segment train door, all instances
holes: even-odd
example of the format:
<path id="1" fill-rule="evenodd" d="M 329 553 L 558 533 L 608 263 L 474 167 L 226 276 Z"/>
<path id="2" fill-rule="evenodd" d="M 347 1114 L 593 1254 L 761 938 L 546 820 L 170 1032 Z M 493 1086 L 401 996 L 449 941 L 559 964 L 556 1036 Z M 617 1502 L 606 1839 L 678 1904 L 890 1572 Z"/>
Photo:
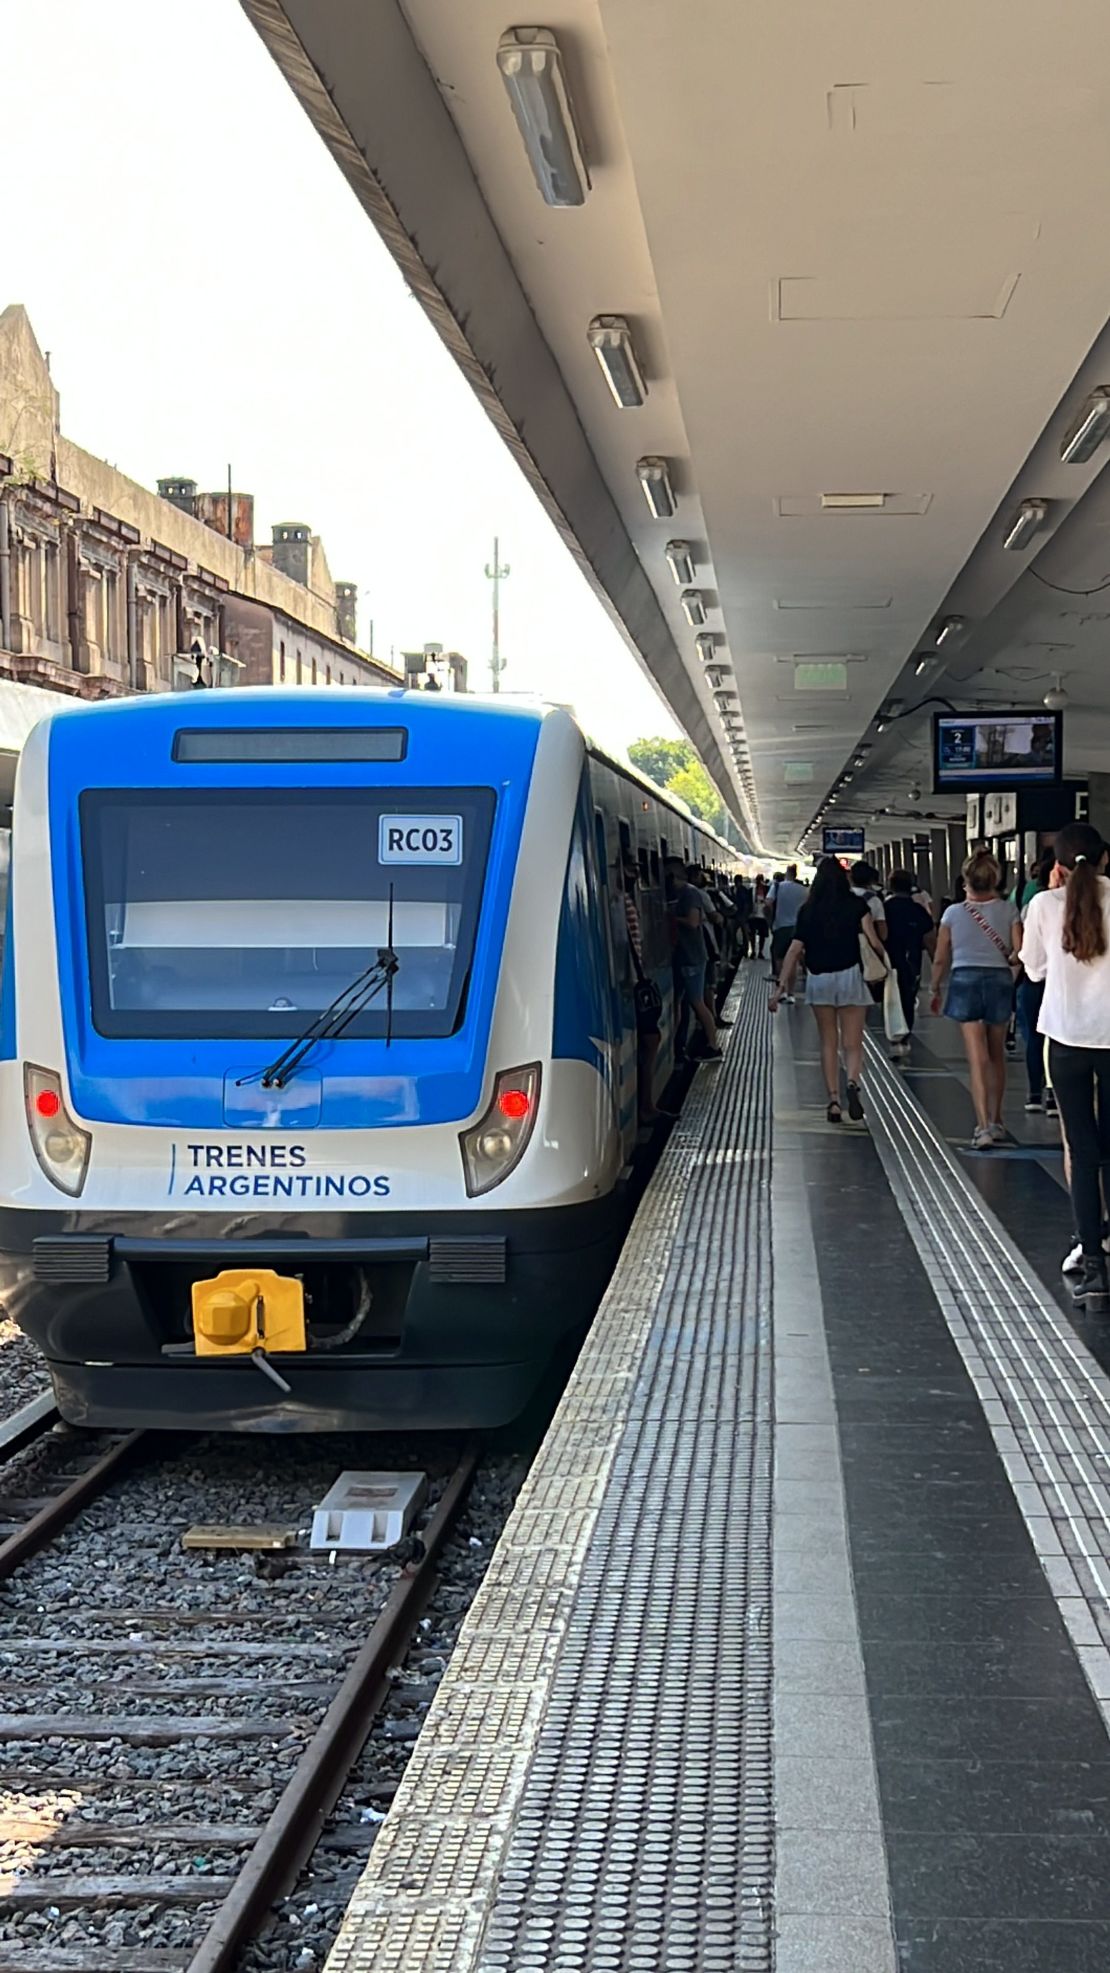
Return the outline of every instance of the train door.
<path id="1" fill-rule="evenodd" d="M 620 857 L 620 835 L 600 807 L 594 806 L 595 855 L 608 964 L 610 1020 L 614 1049 L 616 1111 L 624 1158 L 628 1159 L 634 1147 L 637 1129 L 637 1073 L 635 1017 L 631 983 L 631 964 Z"/>

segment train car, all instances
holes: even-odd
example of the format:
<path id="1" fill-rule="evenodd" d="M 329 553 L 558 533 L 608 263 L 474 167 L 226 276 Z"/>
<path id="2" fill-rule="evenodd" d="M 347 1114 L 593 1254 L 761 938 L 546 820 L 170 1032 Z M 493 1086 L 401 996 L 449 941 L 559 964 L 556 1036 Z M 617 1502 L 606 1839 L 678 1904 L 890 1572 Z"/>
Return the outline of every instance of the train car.
<path id="1" fill-rule="evenodd" d="M 657 1089 L 672 1070 L 673 1020 L 661 864 L 669 852 L 721 867 L 729 851 L 650 785 L 594 752 L 564 710 L 404 692 L 290 694 L 267 689 L 167 695 L 97 706 L 61 706 L 30 735 L 18 769 L 0 1006 L 0 1296 L 46 1357 L 63 1416 L 76 1424 L 280 1430 L 494 1425 L 516 1416 L 560 1341 L 592 1314 L 625 1231 L 625 1176 L 637 1133 L 636 1034 L 622 867 L 637 860 L 646 968 L 663 990 L 664 1036 L 655 1067 Z"/>

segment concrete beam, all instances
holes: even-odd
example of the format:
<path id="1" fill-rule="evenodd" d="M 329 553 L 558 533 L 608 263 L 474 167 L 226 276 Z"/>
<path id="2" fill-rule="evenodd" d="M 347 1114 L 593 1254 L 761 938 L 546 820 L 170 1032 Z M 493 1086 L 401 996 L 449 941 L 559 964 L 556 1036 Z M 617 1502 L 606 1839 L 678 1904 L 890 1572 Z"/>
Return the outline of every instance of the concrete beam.
<path id="1" fill-rule="evenodd" d="M 740 817 L 739 798 L 689 674 L 594 457 L 575 407 L 485 203 L 454 123 L 396 0 L 241 0 L 241 5 L 339 165 L 417 297 L 607 611 L 699 753 L 728 808 Z"/>

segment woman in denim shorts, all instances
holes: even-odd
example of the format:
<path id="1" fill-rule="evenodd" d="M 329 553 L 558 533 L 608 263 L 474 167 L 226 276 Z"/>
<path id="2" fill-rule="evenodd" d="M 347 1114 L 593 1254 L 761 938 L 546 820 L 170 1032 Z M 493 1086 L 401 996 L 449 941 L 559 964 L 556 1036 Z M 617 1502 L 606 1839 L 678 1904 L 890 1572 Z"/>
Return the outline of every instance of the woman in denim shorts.
<path id="1" fill-rule="evenodd" d="M 963 902 L 951 905 L 942 916 L 933 965 L 932 1012 L 945 1014 L 960 1024 L 968 1063 L 976 1122 L 972 1142 L 976 1149 L 988 1149 L 1007 1137 L 1001 1118 L 1006 1076 L 1005 1040 L 1013 1003 L 1014 968 L 1021 943 L 1021 920 L 1016 905 L 1000 897 L 1001 869 L 994 856 L 979 851 L 962 866 L 967 895 Z"/>

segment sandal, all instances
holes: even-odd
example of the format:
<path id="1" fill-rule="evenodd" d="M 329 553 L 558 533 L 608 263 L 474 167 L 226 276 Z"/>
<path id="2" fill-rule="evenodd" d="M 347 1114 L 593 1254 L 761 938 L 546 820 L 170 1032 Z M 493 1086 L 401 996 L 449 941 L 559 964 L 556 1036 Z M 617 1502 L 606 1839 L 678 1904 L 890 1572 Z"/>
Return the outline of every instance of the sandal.
<path id="1" fill-rule="evenodd" d="M 840 1124 L 842 1120 L 842 1112 L 840 1103 L 838 1099 L 831 1099 L 828 1104 L 826 1113 L 827 1121 L 832 1124 Z"/>
<path id="2" fill-rule="evenodd" d="M 859 1122 L 863 1120 L 864 1114 L 858 1083 L 850 1080 L 847 1086 L 848 1108 L 850 1119 L 854 1122 Z"/>

